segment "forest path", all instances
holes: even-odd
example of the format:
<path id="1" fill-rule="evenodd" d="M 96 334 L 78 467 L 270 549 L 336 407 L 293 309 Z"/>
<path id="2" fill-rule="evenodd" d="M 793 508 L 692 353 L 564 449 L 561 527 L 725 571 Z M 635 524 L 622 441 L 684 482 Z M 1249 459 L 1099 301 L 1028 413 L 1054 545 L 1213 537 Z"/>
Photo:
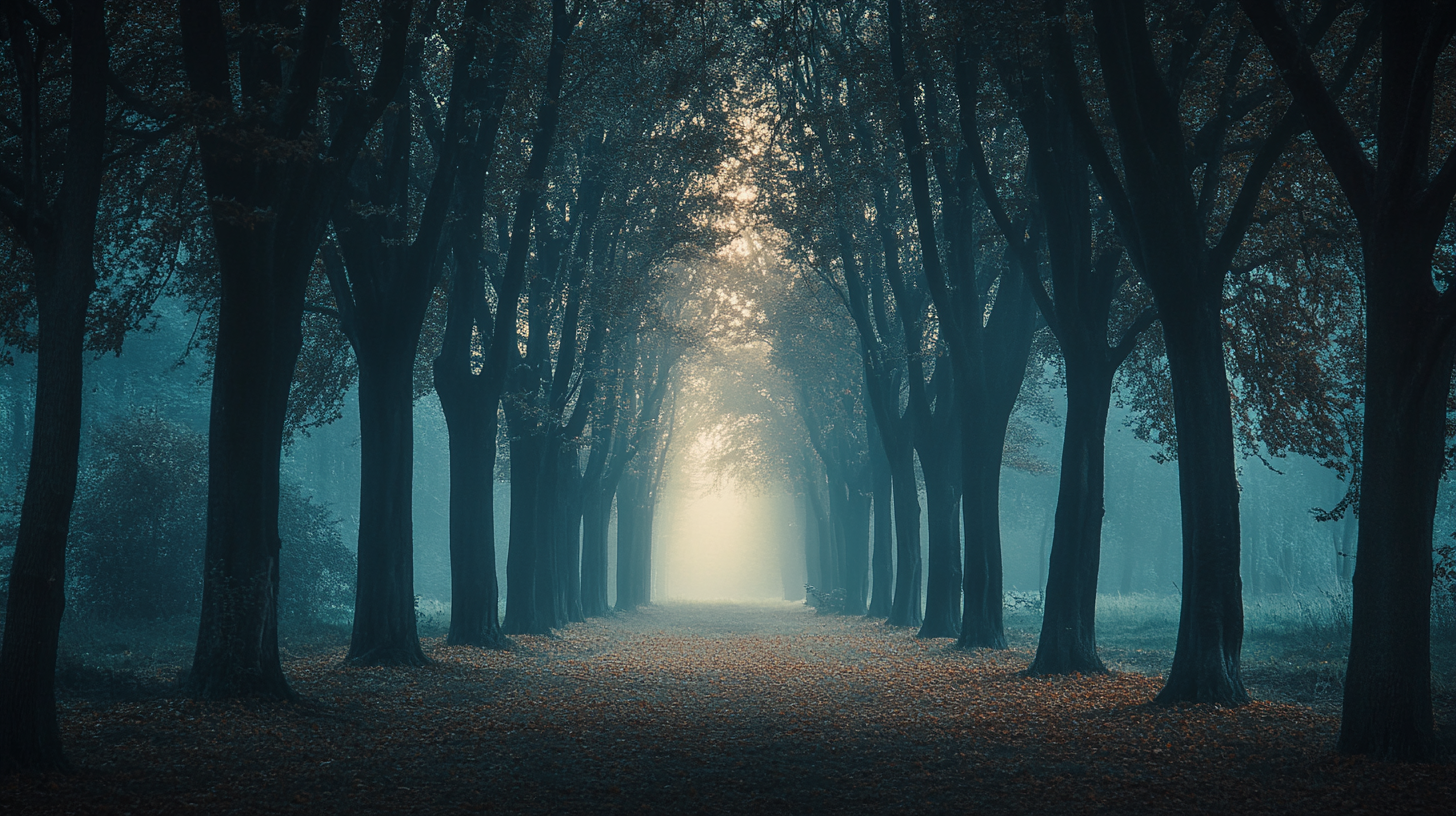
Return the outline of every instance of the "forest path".
<path id="1" fill-rule="evenodd" d="M 967 652 L 862 618 L 819 616 L 803 605 L 681 603 L 568 626 L 557 637 L 520 637 L 514 650 L 492 652 L 425 641 L 432 666 L 414 670 L 345 667 L 342 647 L 290 660 L 286 666 L 297 690 L 317 702 L 313 707 L 261 702 L 204 703 L 183 699 L 64 703 L 61 723 L 78 776 L 42 780 L 0 777 L 0 812 L 537 813 L 860 813 L 1322 813 L 1364 808 L 1385 812 L 1444 812 L 1456 790 L 1451 766 L 1404 767 L 1334 757 L 1329 752 L 1338 722 L 1302 706 L 1260 703 L 1237 709 L 1150 707 L 1160 681 L 1137 674 L 1031 680 L 1018 675 L 1031 657 L 1027 649 Z"/>

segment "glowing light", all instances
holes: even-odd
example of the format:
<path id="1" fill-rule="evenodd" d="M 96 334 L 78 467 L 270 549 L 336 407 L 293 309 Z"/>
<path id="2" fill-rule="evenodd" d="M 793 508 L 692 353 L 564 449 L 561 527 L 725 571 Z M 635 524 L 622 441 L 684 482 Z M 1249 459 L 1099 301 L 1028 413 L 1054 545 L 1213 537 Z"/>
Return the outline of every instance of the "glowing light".
<path id="1" fill-rule="evenodd" d="M 731 486 L 706 491 L 702 479 L 684 479 L 679 489 L 668 488 L 663 501 L 663 530 L 659 540 L 663 557 L 662 576 L 664 597 L 672 599 L 781 599 L 783 595 L 781 556 L 783 541 L 790 532 L 784 522 L 788 517 L 785 498 L 771 495 L 749 495 Z"/>

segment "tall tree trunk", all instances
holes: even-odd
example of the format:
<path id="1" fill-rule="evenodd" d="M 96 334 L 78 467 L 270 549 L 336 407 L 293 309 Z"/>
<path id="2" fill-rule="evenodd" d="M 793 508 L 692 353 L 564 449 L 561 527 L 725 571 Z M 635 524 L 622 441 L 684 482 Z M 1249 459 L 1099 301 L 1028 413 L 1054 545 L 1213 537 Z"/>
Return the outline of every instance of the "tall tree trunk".
<path id="1" fill-rule="evenodd" d="M 811 578 L 810 583 L 819 592 L 826 595 L 833 591 L 836 578 L 833 567 L 832 542 L 832 524 L 821 492 L 823 488 L 819 478 L 806 479 L 805 494 L 811 523 L 805 528 L 812 535 L 808 543 L 807 564 Z"/>
<path id="2" fill-rule="evenodd" d="M 617 493 L 616 564 L 616 603 L 614 609 L 618 612 L 634 611 L 639 605 L 632 576 L 638 567 L 638 527 L 641 520 L 639 499 L 641 477 L 635 467 L 630 469 L 622 476 Z"/>
<path id="3" fill-rule="evenodd" d="M 502 630 L 507 634 L 549 634 L 552 621 L 549 616 L 541 621 L 536 601 L 536 586 L 538 549 L 536 537 L 538 493 L 540 485 L 540 438 L 533 435 L 513 435 L 511 443 L 511 500 L 509 526 L 509 542 L 506 571 L 506 610 Z"/>
<path id="4" fill-rule="evenodd" d="M 877 618 L 888 618 L 892 609 L 893 565 L 893 538 L 892 479 L 889 462 L 878 434 L 874 434 L 869 447 L 873 485 L 873 541 L 871 561 L 872 581 L 867 616 Z"/>
<path id="5" fill-rule="evenodd" d="M 1182 301 L 1167 297 L 1159 301 L 1173 387 L 1183 539 L 1182 602 L 1177 646 L 1166 684 L 1156 698 L 1159 703 L 1201 702 L 1237 705 L 1249 701 L 1240 676 L 1240 655 L 1243 627 L 1238 491 L 1234 470 L 1230 400 L 1222 350 L 1218 297 L 1189 298 Z"/>
<path id="6" fill-rule="evenodd" d="M 1032 675 L 1105 673 L 1096 649 L 1095 612 L 1104 504 L 1104 454 L 1106 421 L 1111 397 L 1112 373 L 1074 355 L 1067 355 L 1067 381 L 1068 403 L 1049 573 L 1045 587 L 1043 621 L 1036 656 L 1027 672 Z"/>
<path id="7" fill-rule="evenodd" d="M 558 579 L 567 622 L 580 622 L 586 620 L 582 605 L 581 572 L 583 500 L 583 479 L 579 467 L 575 445 L 565 445 L 560 453 L 561 461 L 558 467 L 562 495 L 559 504 L 558 537 Z"/>
<path id="8" fill-rule="evenodd" d="M 1449 316 L 1442 321 L 1430 315 L 1434 298 L 1417 299 L 1393 286 L 1369 287 L 1367 294 L 1366 392 L 1357 558 L 1354 567 L 1351 646 L 1346 674 L 1339 750 L 1405 760 L 1423 760 L 1434 753 L 1430 658 L 1430 620 L 1433 567 L 1431 546 L 1438 489 L 1443 468 L 1453 353 Z M 1431 249 L 1422 241 L 1411 241 L 1392 225 L 1364 243 L 1368 279 L 1429 281 Z"/>
<path id="9" fill-rule="evenodd" d="M 803 515 L 803 539 L 802 543 L 805 569 L 805 582 L 807 586 L 817 589 L 823 586 L 819 554 L 819 529 L 814 507 L 809 498 L 809 492 L 814 485 L 805 478 L 801 484 L 801 491 L 796 497 L 796 502 Z M 806 593 L 805 603 L 813 605 L 815 600 L 813 596 Z"/>
<path id="10" fill-rule="evenodd" d="M 415 342 L 390 343 L 388 336 L 362 337 L 358 346 L 361 467 L 361 490 L 358 549 L 358 575 L 352 639 L 346 661 L 361 665 L 425 665 L 428 661 L 419 644 L 414 604 L 412 519 L 413 433 L 413 362 Z"/>
<path id="11" fill-rule="evenodd" d="M 872 496 L 858 489 L 858 485 L 851 484 L 844 507 L 845 561 L 845 580 L 846 598 L 843 613 L 847 615 L 864 615 L 866 611 L 870 577 L 869 572 Z"/>
<path id="12" fill-rule="evenodd" d="M 494 400 L 487 407 L 479 381 L 466 369 L 463 379 L 454 372 L 442 373 L 442 367 L 437 360 L 435 382 L 449 433 L 450 487 L 449 544 L 451 564 L 451 621 L 446 643 L 504 649 L 510 643 L 501 630 L 499 615 L 499 589 L 496 571 L 494 516 L 494 474 L 497 422 Z"/>
<path id="13" fill-rule="evenodd" d="M 222 5 L 200 0 L 179 5 L 184 58 L 191 88 L 199 98 L 196 129 L 212 217 L 221 284 L 209 434 L 208 520 L 204 559 L 203 604 L 197 647 L 187 686 L 203 698 L 246 696 L 292 697 L 280 666 L 277 643 L 279 461 L 290 386 L 301 344 L 300 323 L 308 277 L 327 223 L 329 209 L 369 132 L 402 81 L 412 3 L 406 0 L 383 2 L 376 18 L 383 41 L 371 86 L 342 104 L 341 122 L 324 150 L 311 131 L 325 57 L 340 10 L 310 3 L 299 48 L 288 50 L 302 70 L 287 72 L 285 93 L 254 95 L 250 89 L 276 86 L 262 78 L 278 74 L 282 52 L 269 48 L 244 49 L 233 64 Z M 242 22 L 255 30 L 285 28 L 300 21 L 295 6 L 242 5 Z M 241 99 L 233 78 L 234 65 L 243 78 Z"/>
<path id="14" fill-rule="evenodd" d="M 919 627 L 922 623 L 922 568 L 920 538 L 921 511 L 912 450 L 907 446 L 890 459 L 896 543 L 896 561 L 895 588 L 892 607 L 888 621 L 889 625 Z"/>
<path id="15" fill-rule="evenodd" d="M 566 622 L 564 599 L 558 592 L 558 558 L 559 482 L 559 437 L 549 430 L 539 442 L 540 461 L 537 467 L 532 549 L 534 553 L 534 591 L 535 617 L 538 628 L 544 628 L 543 635 Z"/>
<path id="16" fill-rule="evenodd" d="M 586 491 L 583 501 L 583 516 L 581 562 L 581 602 L 583 615 L 587 617 L 600 617 L 610 614 L 611 608 L 608 597 L 608 537 L 610 521 L 611 497 L 598 487 L 591 487 Z"/>
<path id="17" fill-rule="evenodd" d="M 24 205 L 30 229 L 16 229 L 31 250 L 38 317 L 37 381 L 29 467 L 8 587 L 3 639 L 0 645 L 0 774 L 17 768 L 68 770 L 56 717 L 54 685 L 60 625 L 65 605 L 65 559 L 70 517 L 76 489 L 83 396 L 82 360 L 88 303 L 94 288 L 97 208 L 103 177 L 107 94 L 105 80 L 109 59 L 104 6 L 99 0 L 79 0 L 70 7 L 69 119 L 64 146 L 64 179 L 52 202 L 42 180 L 55 167 L 26 166 Z M 22 9 L 7 9 L 11 65 L 16 72 L 23 102 L 19 116 L 25 138 L 39 139 L 43 67 L 30 46 L 32 33 L 21 25 Z M 27 149 L 26 163 L 40 160 Z"/>
<path id="18" fill-rule="evenodd" d="M 300 323 L 303 297 L 273 298 L 278 276 L 267 259 L 256 257 L 267 250 L 241 239 L 235 243 L 220 241 L 219 254 L 229 258 L 222 263 L 255 268 L 256 274 L 248 275 L 237 269 L 223 277 L 224 305 L 220 311 L 209 430 L 209 465 L 207 543 L 204 556 L 203 604 L 196 651 L 188 682 L 192 693 L 207 700 L 253 695 L 289 699 L 294 696 L 283 674 L 277 648 L 277 600 L 281 543 L 278 528 L 279 472 L 283 427 L 294 364 L 301 346 Z"/>
<path id="19" fill-rule="evenodd" d="M 928 550 L 926 599 L 924 619 L 917 638 L 953 638 L 959 634 L 961 623 L 961 538 L 959 504 L 960 497 L 954 478 L 945 470 L 949 463 L 937 462 L 926 468 L 927 459 L 922 457 L 922 467 L 925 477 Z"/>
<path id="20" fill-rule="evenodd" d="M 1002 561 L 999 516 L 999 486 L 1005 425 L 1001 424 L 998 433 L 995 421 L 989 417 L 968 412 L 965 433 L 964 485 L 961 502 L 965 528 L 963 612 L 958 644 L 962 648 L 1005 648 Z"/>
<path id="21" fill-rule="evenodd" d="M 65 604 L 65 555 L 71 510 L 76 489 L 82 408 L 82 365 L 86 307 L 92 287 L 90 243 L 61 254 L 35 257 L 37 272 L 57 282 L 40 294 L 40 323 L 33 441 L 6 607 L 3 644 L 0 648 L 0 772 L 15 768 L 68 769 L 56 717 L 54 683 L 60 625 Z M 58 266 L 62 258 L 75 267 L 64 269 Z"/>
<path id="22" fill-rule="evenodd" d="M 1435 112 L 1448 110 L 1449 74 L 1441 57 L 1456 33 L 1456 17 L 1445 3 L 1380 2 L 1370 10 L 1380 29 L 1379 109 L 1374 132 L 1358 133 L 1336 104 L 1344 79 L 1327 88 L 1298 29 L 1277 4 L 1245 1 L 1240 4 L 1266 45 L 1360 223 L 1364 256 L 1367 334 L 1365 423 L 1363 431 L 1358 555 L 1353 576 L 1354 607 L 1339 751 L 1421 761 L 1434 754 L 1430 682 L 1429 627 L 1433 515 L 1445 448 L 1445 407 L 1451 379 L 1456 293 L 1437 290 L 1432 261 L 1456 194 L 1456 151 L 1433 155 Z M 1372 140 L 1377 147 L 1372 165 L 1369 148 Z"/>

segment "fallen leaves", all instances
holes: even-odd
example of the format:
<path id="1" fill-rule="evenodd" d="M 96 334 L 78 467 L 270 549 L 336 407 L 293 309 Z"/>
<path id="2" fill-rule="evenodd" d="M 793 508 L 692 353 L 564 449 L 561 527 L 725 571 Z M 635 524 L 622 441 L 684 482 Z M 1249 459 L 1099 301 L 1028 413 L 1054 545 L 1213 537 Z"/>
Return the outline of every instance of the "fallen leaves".
<path id="1" fill-rule="evenodd" d="M 1150 706 L 1160 681 L 1135 674 L 1028 679 L 1019 675 L 1031 656 L 1024 650 L 964 652 L 862 619 L 824 617 L 791 605 L 767 607 L 698 604 L 666 606 L 570 627 L 554 638 L 522 638 L 512 652 L 493 652 L 426 642 L 433 664 L 423 669 L 348 668 L 341 665 L 343 649 L 294 659 L 287 666 L 295 687 L 317 705 L 163 699 L 105 704 L 67 703 L 62 718 L 71 757 L 83 770 L 74 777 L 0 778 L 0 809 L 36 813 L 227 811 L 284 813 L 435 812 L 773 811 L 1189 812 L 1448 812 L 1456 782 L 1451 766 L 1397 766 L 1330 754 L 1338 721 L 1300 705 L 1259 703 L 1235 709 Z"/>

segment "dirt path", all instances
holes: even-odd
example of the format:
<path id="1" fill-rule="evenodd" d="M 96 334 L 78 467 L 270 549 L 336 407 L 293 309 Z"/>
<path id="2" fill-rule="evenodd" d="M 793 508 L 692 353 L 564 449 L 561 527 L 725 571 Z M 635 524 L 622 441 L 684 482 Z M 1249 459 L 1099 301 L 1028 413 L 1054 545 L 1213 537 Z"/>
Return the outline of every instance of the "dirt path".
<path id="1" fill-rule="evenodd" d="M 298 690 L 318 702 L 314 708 L 256 702 L 217 704 L 178 699 L 64 705 L 63 726 L 80 775 L 64 778 L 0 778 L 0 812 L 83 813 L 641 812 L 818 812 L 1197 813 L 1447 812 L 1456 790 L 1456 769 L 1447 766 L 1404 767 L 1333 757 L 1329 752 L 1337 722 L 1300 706 L 1261 703 L 1238 709 L 1149 707 L 1159 681 L 1137 675 L 1034 681 L 1017 676 L 1030 656 L 1024 651 L 962 653 L 874 622 L 818 616 L 801 605 L 677 604 L 572 626 L 556 638 L 522 638 L 512 652 L 488 652 L 426 643 L 435 665 L 421 671 L 340 667 L 341 650 L 295 660 L 287 666 Z"/>

